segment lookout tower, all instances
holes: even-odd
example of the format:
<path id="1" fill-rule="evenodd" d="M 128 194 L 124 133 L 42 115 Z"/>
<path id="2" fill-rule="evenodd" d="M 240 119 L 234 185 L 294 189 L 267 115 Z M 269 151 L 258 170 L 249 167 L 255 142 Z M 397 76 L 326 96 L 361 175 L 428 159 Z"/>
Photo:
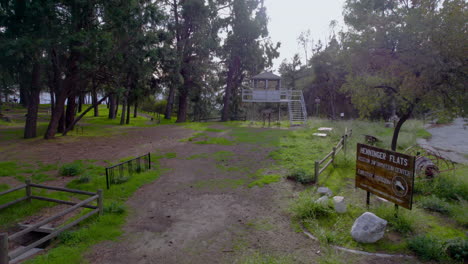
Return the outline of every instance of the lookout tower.
<path id="1" fill-rule="evenodd" d="M 250 88 L 242 90 L 242 101 L 250 103 L 287 103 L 288 105 L 289 119 L 291 124 L 295 124 L 299 123 L 304 124 L 307 120 L 307 114 L 303 95 L 302 91 L 287 89 L 282 87 L 281 77 L 270 72 L 263 72 L 251 78 Z"/>

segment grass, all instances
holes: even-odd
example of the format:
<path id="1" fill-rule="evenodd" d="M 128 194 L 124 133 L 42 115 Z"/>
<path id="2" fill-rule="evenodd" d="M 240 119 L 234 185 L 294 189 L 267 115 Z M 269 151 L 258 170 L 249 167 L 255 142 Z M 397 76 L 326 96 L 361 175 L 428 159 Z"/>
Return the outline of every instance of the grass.
<path id="1" fill-rule="evenodd" d="M 0 177 L 11 176 L 16 176 L 18 171 L 19 167 L 16 162 L 8 161 L 4 162 L 0 162 Z"/>
<path id="2" fill-rule="evenodd" d="M 447 257 L 444 251 L 444 247 L 443 242 L 436 238 L 431 236 L 424 235 L 420 235 L 413 238 L 409 240 L 408 245 L 409 249 L 416 253 L 422 260 L 427 261 L 433 260 L 438 261 L 442 260 L 447 258 Z"/>
<path id="3" fill-rule="evenodd" d="M 248 184 L 248 187 L 251 188 L 255 186 L 262 187 L 265 185 L 273 183 L 278 182 L 280 181 L 282 177 L 281 175 L 272 174 L 270 175 L 264 175 L 260 176 L 260 179 L 254 181 Z"/>

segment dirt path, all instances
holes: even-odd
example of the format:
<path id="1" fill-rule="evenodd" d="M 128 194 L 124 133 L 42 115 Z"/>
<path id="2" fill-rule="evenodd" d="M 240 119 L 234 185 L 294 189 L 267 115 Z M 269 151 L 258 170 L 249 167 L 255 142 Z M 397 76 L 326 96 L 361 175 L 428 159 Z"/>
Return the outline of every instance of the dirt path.
<path id="1" fill-rule="evenodd" d="M 204 153 L 212 154 L 221 151 L 231 152 L 235 155 L 228 166 L 232 168 L 240 164 L 247 167 L 250 172 L 254 172 L 258 169 L 267 167 L 273 162 L 267 158 L 269 151 L 265 149 L 252 153 L 250 145 L 223 146 L 215 145 L 199 145 L 187 143 L 181 145 L 166 148 L 165 151 L 178 153 L 176 159 L 163 160 L 162 166 L 171 169 L 158 180 L 142 188 L 127 203 L 133 210 L 125 227 L 125 235 L 117 242 L 108 242 L 97 245 L 87 259 L 92 263 L 232 263 L 246 253 L 258 251 L 275 255 L 294 255 L 299 263 L 308 263 L 316 257 L 317 245 L 292 229 L 290 219 L 285 210 L 287 205 L 281 204 L 291 195 L 293 186 L 287 182 L 260 187 L 250 188 L 233 184 L 230 180 L 248 180 L 249 176 L 244 172 L 220 169 L 212 158 L 203 158 L 187 159 L 188 156 Z"/>

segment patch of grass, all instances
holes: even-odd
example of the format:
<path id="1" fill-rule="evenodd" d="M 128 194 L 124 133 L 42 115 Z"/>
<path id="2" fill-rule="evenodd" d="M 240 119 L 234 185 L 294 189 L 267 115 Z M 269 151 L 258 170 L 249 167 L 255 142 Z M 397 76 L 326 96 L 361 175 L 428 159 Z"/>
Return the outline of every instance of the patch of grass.
<path id="1" fill-rule="evenodd" d="M 290 209 L 293 215 L 296 220 L 304 220 L 317 219 L 321 218 L 330 217 L 336 214 L 334 210 L 327 204 L 321 203 L 317 203 L 316 201 L 318 197 L 313 195 L 308 191 L 300 193 L 298 198 L 292 203 Z"/>
<path id="2" fill-rule="evenodd" d="M 457 238 L 459 239 L 455 239 L 447 241 L 446 250 L 447 255 L 449 256 L 453 259 L 459 261 L 465 261 L 465 264 L 468 259 L 468 239 L 466 238 Z"/>
<path id="3" fill-rule="evenodd" d="M 11 187 L 7 184 L 0 184 L 0 191 L 4 191 L 9 189 Z"/>
<path id="4" fill-rule="evenodd" d="M 210 154 L 208 153 L 202 153 L 198 154 L 195 154 L 190 156 L 186 158 L 187 160 L 200 159 L 204 159 L 210 157 Z"/>
<path id="5" fill-rule="evenodd" d="M 393 230 L 403 235 L 407 235 L 415 230 L 415 224 L 417 220 L 415 219 L 414 214 L 409 212 L 405 210 L 399 210 L 397 215 L 394 207 L 389 205 L 383 204 L 375 209 L 375 214 L 381 218 L 387 220 L 392 230 Z"/>
<path id="6" fill-rule="evenodd" d="M 234 157 L 235 155 L 235 153 L 231 151 L 220 151 L 213 153 L 212 156 L 213 157 L 215 161 L 220 162 L 224 162 L 228 161 Z"/>
<path id="7" fill-rule="evenodd" d="M 458 173 L 454 174 L 448 173 L 442 174 L 435 178 L 431 180 L 418 178 L 415 182 L 415 193 L 421 194 L 425 196 L 430 195 L 434 195 L 440 198 L 454 201 L 463 200 L 468 200 L 468 177 L 464 177 L 467 175 L 463 174 L 464 168 L 456 171 Z"/>
<path id="8" fill-rule="evenodd" d="M 82 175 L 75 181 L 79 184 L 83 184 L 91 182 L 92 178 L 92 176 L 88 174 L 83 174 L 85 175 Z"/>
<path id="9" fill-rule="evenodd" d="M 166 153 L 164 154 L 164 158 L 169 159 L 175 158 L 177 157 L 177 153 L 173 152 L 169 152 L 171 153 Z"/>
<path id="10" fill-rule="evenodd" d="M 35 173 L 31 176 L 31 180 L 36 183 L 40 183 L 46 181 L 47 181 L 55 179 L 49 175 L 42 173 Z"/>
<path id="11" fill-rule="evenodd" d="M 438 239 L 434 237 L 425 235 L 420 235 L 413 238 L 409 239 L 408 243 L 408 247 L 417 255 L 422 259 L 420 260 L 428 261 L 433 260 L 438 261 L 442 260 L 446 258 L 444 251 L 444 246 L 442 242 Z"/>
<path id="12" fill-rule="evenodd" d="M 302 184 L 308 184 L 313 182 L 314 180 L 314 175 L 311 173 L 303 169 L 297 169 L 293 171 L 287 178 L 293 180 Z"/>
<path id="13" fill-rule="evenodd" d="M 125 206 L 122 204 L 115 202 L 117 201 L 113 201 L 104 207 L 104 211 L 105 213 L 116 214 L 124 214 L 126 211 Z"/>
<path id="14" fill-rule="evenodd" d="M 274 225 L 267 219 L 256 219 L 246 223 L 246 225 L 256 230 L 263 231 L 268 231 L 273 230 L 275 229 L 275 225 Z"/>
<path id="15" fill-rule="evenodd" d="M 422 208 L 426 209 L 427 210 L 437 212 L 448 215 L 451 209 L 451 205 L 450 204 L 434 195 L 429 196 L 421 197 L 420 203 Z"/>
<path id="16" fill-rule="evenodd" d="M 76 176 L 82 173 L 83 171 L 83 165 L 81 161 L 79 161 L 75 162 L 62 165 L 59 170 L 60 175 L 65 176 Z"/>
<path id="17" fill-rule="evenodd" d="M 17 175 L 17 171 L 19 170 L 19 167 L 16 162 L 8 161 L 4 162 L 0 162 L 0 177 L 8 176 L 12 176 L 13 177 Z"/>
<path id="18" fill-rule="evenodd" d="M 231 141 L 223 137 L 208 137 L 204 140 L 195 142 L 195 144 L 206 144 L 223 145 L 233 145 L 237 144 L 233 141 Z"/>
<path id="19" fill-rule="evenodd" d="M 255 186 L 262 187 L 267 184 L 268 184 L 281 181 L 282 176 L 280 175 L 272 174 L 270 175 L 262 175 L 260 178 L 260 179 L 254 181 L 248 184 L 248 187 L 251 188 Z"/>
<path id="20" fill-rule="evenodd" d="M 208 122 L 206 123 L 197 122 L 193 122 L 191 123 L 186 123 L 182 125 L 185 127 L 185 128 L 197 131 L 210 132 L 222 132 L 225 130 L 220 129 L 210 128 L 209 126 L 213 124 Z"/>

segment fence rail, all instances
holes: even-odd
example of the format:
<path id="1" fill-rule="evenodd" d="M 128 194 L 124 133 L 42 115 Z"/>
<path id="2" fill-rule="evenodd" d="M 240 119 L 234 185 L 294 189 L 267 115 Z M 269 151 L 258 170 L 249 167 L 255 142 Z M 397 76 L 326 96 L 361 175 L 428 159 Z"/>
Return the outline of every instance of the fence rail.
<path id="1" fill-rule="evenodd" d="M 331 164 L 333 164 L 336 156 L 343 149 L 346 155 L 346 146 L 348 138 L 352 136 L 352 130 L 348 130 L 346 129 L 344 134 L 341 138 L 337 145 L 333 147 L 332 151 L 326 155 L 322 160 L 316 161 L 315 162 L 314 182 L 317 183 L 319 175 L 323 173 L 328 167 Z M 321 164 L 325 163 L 325 164 L 321 169 Z"/>
<path id="2" fill-rule="evenodd" d="M 107 189 L 110 189 L 110 185 L 119 183 L 124 182 L 124 179 L 133 175 L 133 173 L 138 173 L 147 170 L 151 170 L 151 157 L 150 153 L 143 155 L 121 163 L 105 168 L 106 176 L 106 183 Z"/>
<path id="3" fill-rule="evenodd" d="M 0 196 L 23 189 L 25 189 L 25 196 L 16 200 L 0 205 L 0 210 L 25 200 L 30 202 L 32 199 L 58 203 L 61 204 L 73 205 L 57 214 L 56 214 L 11 235 L 4 233 L 0 233 L 0 264 L 8 264 L 12 260 L 33 248 L 57 236 L 62 232 L 68 229 L 95 214 L 103 214 L 103 201 L 102 190 L 98 190 L 96 193 L 58 187 L 55 187 L 32 183 L 28 180 L 26 184 L 1 192 Z M 9 241 L 16 239 L 38 229 L 47 224 L 79 208 L 88 208 L 93 210 L 73 221 L 52 231 L 50 234 L 32 243 L 25 247 L 9 252 Z M 33 188 L 44 189 L 67 192 L 77 194 L 82 194 L 92 196 L 78 203 L 34 195 L 33 194 Z M 90 203 L 97 200 L 97 205 L 90 205 Z"/>

